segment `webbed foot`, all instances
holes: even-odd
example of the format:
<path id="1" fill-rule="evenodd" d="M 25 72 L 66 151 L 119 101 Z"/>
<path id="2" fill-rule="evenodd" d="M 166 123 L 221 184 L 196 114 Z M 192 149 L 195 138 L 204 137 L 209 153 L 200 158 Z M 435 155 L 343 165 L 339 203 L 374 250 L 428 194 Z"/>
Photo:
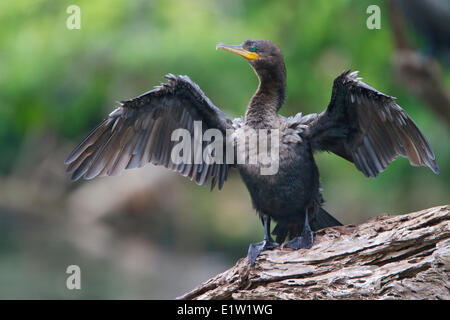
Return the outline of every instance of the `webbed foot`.
<path id="1" fill-rule="evenodd" d="M 313 232 L 310 227 L 309 222 L 308 215 L 308 211 L 306 211 L 304 228 L 300 236 L 296 237 L 292 239 L 283 246 L 283 247 L 290 248 L 295 250 L 302 249 L 308 249 L 312 247 L 314 240 L 314 236 Z"/>
<path id="2" fill-rule="evenodd" d="M 271 250 L 279 246 L 279 244 L 273 241 L 269 241 L 265 240 L 257 243 L 250 244 L 248 251 L 248 259 L 249 261 L 251 266 L 253 266 L 257 258 L 261 252 L 267 250 Z"/>
<path id="3" fill-rule="evenodd" d="M 284 244 L 283 248 L 290 248 L 295 250 L 302 249 L 308 249 L 312 247 L 313 241 L 313 233 L 311 232 L 308 234 L 302 233 L 302 236 L 299 236 L 292 239 L 288 242 Z"/>

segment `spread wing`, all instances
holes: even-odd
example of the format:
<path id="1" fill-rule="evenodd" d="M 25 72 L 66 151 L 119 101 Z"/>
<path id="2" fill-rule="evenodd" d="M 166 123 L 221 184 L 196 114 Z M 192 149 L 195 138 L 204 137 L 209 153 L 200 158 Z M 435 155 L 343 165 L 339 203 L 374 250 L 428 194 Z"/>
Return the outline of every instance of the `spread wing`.
<path id="1" fill-rule="evenodd" d="M 354 163 L 356 167 L 368 177 L 375 177 L 381 172 L 394 160 L 400 156 L 408 158 L 411 165 L 418 166 L 428 166 L 435 174 L 439 172 L 434 153 L 425 137 L 413 121 L 400 106 L 396 104 L 395 99 L 376 90 L 363 82 L 361 78 L 357 78 L 357 72 L 346 71 L 335 79 L 330 103 L 325 111 L 314 119 L 309 125 L 309 135 L 313 149 L 330 151 Z"/>
<path id="2" fill-rule="evenodd" d="M 150 162 L 156 165 L 162 165 L 194 180 L 200 185 L 205 184 L 211 179 L 211 190 L 218 181 L 220 190 L 227 176 L 228 166 L 225 162 L 225 151 L 223 151 L 224 161 L 207 164 L 202 157 L 200 161 L 186 161 L 176 164 L 172 162 L 171 155 L 172 149 L 179 141 L 171 141 L 172 131 L 182 128 L 188 130 L 193 141 L 195 128 L 194 121 L 201 121 L 201 128 L 204 133 L 208 129 L 218 129 L 225 137 L 226 129 L 231 128 L 232 123 L 221 110 L 214 106 L 197 85 L 186 76 L 167 75 L 168 82 L 148 92 L 133 99 L 125 101 L 106 118 L 74 149 L 65 162 L 68 166 L 68 170 L 72 175 L 72 181 L 80 178 L 91 179 L 97 176 L 116 175 L 125 169 L 141 167 Z M 191 160 L 198 149 L 194 151 L 194 144 L 192 140 L 191 151 Z M 201 145 L 202 156 L 207 145 L 204 141 Z"/>

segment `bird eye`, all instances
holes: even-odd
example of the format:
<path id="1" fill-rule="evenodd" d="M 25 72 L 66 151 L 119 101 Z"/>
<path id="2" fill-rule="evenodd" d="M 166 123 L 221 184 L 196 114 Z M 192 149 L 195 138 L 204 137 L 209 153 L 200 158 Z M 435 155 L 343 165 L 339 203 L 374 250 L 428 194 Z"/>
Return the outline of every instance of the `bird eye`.
<path id="1" fill-rule="evenodd" d="M 255 52 L 256 51 L 256 47 L 255 46 L 251 46 L 250 49 L 251 52 Z"/>

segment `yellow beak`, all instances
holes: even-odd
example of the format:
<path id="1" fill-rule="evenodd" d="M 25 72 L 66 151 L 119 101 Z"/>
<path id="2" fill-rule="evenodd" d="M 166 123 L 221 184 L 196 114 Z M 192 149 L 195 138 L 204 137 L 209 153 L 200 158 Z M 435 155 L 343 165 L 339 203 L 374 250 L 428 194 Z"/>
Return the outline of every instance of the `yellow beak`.
<path id="1" fill-rule="evenodd" d="M 256 52 L 252 52 L 245 49 L 240 45 L 231 45 L 223 43 L 218 43 L 216 46 L 216 50 L 219 49 L 225 50 L 239 55 L 247 59 L 248 60 L 254 60 L 260 57 Z"/>

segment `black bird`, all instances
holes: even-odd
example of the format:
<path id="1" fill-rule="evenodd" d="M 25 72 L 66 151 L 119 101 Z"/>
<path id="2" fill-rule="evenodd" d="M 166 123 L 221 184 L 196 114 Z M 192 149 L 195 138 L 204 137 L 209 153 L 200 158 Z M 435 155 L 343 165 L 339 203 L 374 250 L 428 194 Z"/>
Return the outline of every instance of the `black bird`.
<path id="1" fill-rule="evenodd" d="M 323 202 L 319 180 L 319 173 L 313 155 L 315 151 L 330 151 L 354 163 L 357 169 L 368 177 L 375 177 L 399 156 L 407 157 L 413 166 L 428 166 L 433 172 L 439 173 L 434 154 L 425 137 L 412 120 L 393 98 L 380 92 L 361 81 L 356 72 L 346 71 L 335 79 L 329 105 L 322 114 L 297 115 L 286 118 L 277 113 L 284 103 L 286 91 L 286 71 L 281 51 L 274 43 L 264 40 L 248 40 L 236 46 L 219 43 L 216 47 L 239 55 L 247 59 L 259 79 L 258 89 L 249 102 L 245 116 L 232 121 L 206 97 L 199 87 L 186 76 L 167 75 L 168 82 L 131 100 L 124 101 L 81 142 L 67 158 L 66 163 L 74 181 L 80 178 L 91 179 L 97 176 L 116 175 L 124 169 L 141 167 L 150 162 L 176 171 L 202 185 L 211 181 L 211 191 L 218 182 L 218 189 L 222 188 L 230 168 L 237 168 L 249 191 L 254 206 L 262 221 L 265 232 L 264 241 L 250 245 L 248 255 L 252 266 L 261 251 L 277 247 L 287 237 L 291 240 L 283 246 L 294 249 L 310 248 L 313 242 L 313 231 L 323 228 L 342 225 L 321 207 Z M 172 131 L 182 127 L 195 136 L 194 120 L 202 122 L 201 132 L 214 128 L 224 135 L 231 132 L 231 138 L 221 142 L 226 151 L 218 158 L 223 161 L 192 163 L 187 156 L 182 163 L 174 163 L 171 155 L 176 143 L 171 138 Z M 265 165 L 261 162 L 239 164 L 233 154 L 233 162 L 226 161 L 230 151 L 225 145 L 229 143 L 236 149 L 237 140 L 253 129 L 260 139 L 259 129 L 273 131 L 278 130 L 279 138 L 270 142 L 279 142 L 277 169 L 276 174 L 262 175 L 260 169 Z M 270 220 L 278 222 L 272 233 L 276 236 L 276 243 L 270 236 Z M 203 142 L 200 151 L 205 151 L 210 144 Z M 190 153 L 191 159 L 198 150 Z"/>

